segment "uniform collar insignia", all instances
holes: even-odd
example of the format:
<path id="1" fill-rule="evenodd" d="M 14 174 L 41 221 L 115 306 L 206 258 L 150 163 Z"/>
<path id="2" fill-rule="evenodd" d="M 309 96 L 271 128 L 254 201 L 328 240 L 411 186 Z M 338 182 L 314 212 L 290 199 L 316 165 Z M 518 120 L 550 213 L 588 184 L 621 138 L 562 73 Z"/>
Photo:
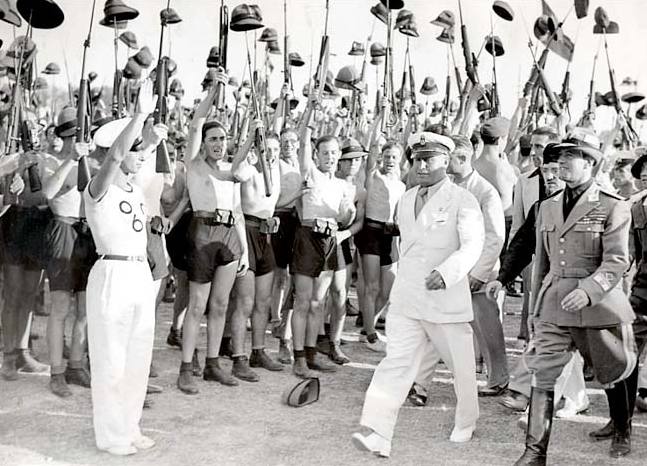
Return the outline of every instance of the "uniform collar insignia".
<path id="1" fill-rule="evenodd" d="M 598 187 L 594 187 L 589 191 L 588 196 L 588 201 L 591 202 L 598 202 L 599 200 L 599 189 L 596 188 Z"/>

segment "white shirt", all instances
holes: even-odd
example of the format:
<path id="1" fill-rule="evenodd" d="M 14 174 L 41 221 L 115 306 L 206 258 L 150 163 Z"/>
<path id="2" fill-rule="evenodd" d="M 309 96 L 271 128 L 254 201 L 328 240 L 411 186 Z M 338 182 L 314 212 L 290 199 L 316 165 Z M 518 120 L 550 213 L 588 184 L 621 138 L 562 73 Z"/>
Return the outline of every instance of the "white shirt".
<path id="1" fill-rule="evenodd" d="M 146 256 L 147 236 L 145 225 L 147 219 L 143 195 L 141 189 L 137 185 L 129 184 L 130 192 L 112 184 L 101 199 L 95 200 L 90 196 L 88 188 L 83 192 L 87 220 L 92 233 L 98 255 Z"/>

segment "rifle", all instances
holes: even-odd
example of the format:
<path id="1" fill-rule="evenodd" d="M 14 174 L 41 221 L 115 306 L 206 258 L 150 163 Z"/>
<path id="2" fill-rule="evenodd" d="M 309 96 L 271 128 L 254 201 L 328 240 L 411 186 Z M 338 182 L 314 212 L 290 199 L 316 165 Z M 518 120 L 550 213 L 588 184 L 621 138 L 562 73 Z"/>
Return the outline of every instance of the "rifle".
<path id="1" fill-rule="evenodd" d="M 448 126 L 450 103 L 451 81 L 451 76 L 448 74 L 446 77 L 445 95 L 443 103 L 443 112 L 441 121 L 443 126 L 446 127 Z"/>
<path id="2" fill-rule="evenodd" d="M 284 48 L 283 52 L 284 84 L 291 85 L 291 76 L 289 58 L 289 39 L 287 33 L 287 0 L 284 0 L 283 4 L 284 14 Z M 290 115 L 290 101 L 289 94 L 286 93 L 284 97 L 283 106 L 283 118 L 282 127 L 284 128 L 287 126 Z"/>
<path id="3" fill-rule="evenodd" d="M 261 128 L 256 128 L 255 141 L 255 146 L 259 162 L 261 166 L 265 190 L 265 195 L 269 198 L 272 194 L 272 184 L 271 173 L 267 156 L 268 153 L 266 143 L 265 134 Z M 251 96 L 256 119 L 262 119 L 262 115 L 256 91 L 256 85 L 254 82 L 252 71 L 253 70 L 249 46 L 247 46 L 247 57 L 250 74 Z"/>
<path id="4" fill-rule="evenodd" d="M 413 63 L 412 65 L 411 60 L 409 57 L 409 79 L 411 99 L 412 108 L 416 108 L 409 117 L 412 118 L 412 129 L 413 133 L 417 133 L 419 128 L 418 121 L 418 110 L 416 94 L 416 90 L 414 72 Z"/>
<path id="5" fill-rule="evenodd" d="M 581 118 L 578 123 L 578 126 L 587 127 L 592 127 L 592 122 L 595 117 L 595 110 L 596 108 L 594 92 L 595 86 L 595 73 L 599 52 L 599 47 L 593 61 L 592 71 L 586 108 Z"/>
<path id="6" fill-rule="evenodd" d="M 218 68 L 225 73 L 227 69 L 227 56 L 228 38 L 229 22 L 228 7 L 224 4 L 224 0 L 221 0 L 220 15 L 219 44 L 219 49 Z M 215 101 L 216 108 L 222 113 L 221 122 L 227 127 L 227 114 L 225 106 L 225 94 L 226 86 L 222 83 L 216 83 L 217 89 Z"/>
<path id="7" fill-rule="evenodd" d="M 122 87 L 123 73 L 121 69 L 116 69 L 114 74 L 113 83 L 112 108 L 112 114 L 115 119 L 119 119 L 123 113 L 123 92 Z"/>
<path id="8" fill-rule="evenodd" d="M 466 25 L 465 25 L 463 20 L 461 0 L 458 0 L 460 21 L 461 25 L 461 45 L 463 50 L 463 54 L 465 62 L 465 70 L 468 78 L 472 83 L 473 86 L 478 86 L 479 84 L 478 69 L 477 71 L 478 63 L 477 58 L 472 52 L 469 44 Z"/>
<path id="9" fill-rule="evenodd" d="M 605 50 L 608 67 L 608 71 L 610 82 L 612 95 L 613 95 L 614 106 L 618 115 L 625 116 L 621 105 L 621 101 L 618 95 L 615 80 L 615 72 L 610 62 L 608 47 L 605 28 L 603 31 Z M 624 118 L 625 124 L 622 128 L 623 139 L 631 146 L 635 146 L 639 138 L 636 132 L 633 128 L 629 120 L 630 119 Z"/>
<path id="10" fill-rule="evenodd" d="M 319 59 L 315 74 L 315 86 L 317 86 L 316 91 L 315 91 L 310 84 L 308 93 L 309 95 L 314 92 L 317 97 L 317 101 L 320 102 L 322 98 L 325 87 L 326 78 L 328 70 L 329 52 L 329 37 L 327 34 L 328 28 L 329 6 L 329 0 L 326 0 L 326 10 L 324 34 L 321 41 Z M 308 125 L 314 109 L 312 107 L 310 97 L 308 106 L 302 115 L 299 125 L 300 127 Z"/>
<path id="11" fill-rule="evenodd" d="M 156 70 L 155 92 L 158 96 L 157 104 L 153 115 L 155 124 L 168 124 L 168 116 L 169 111 L 168 106 L 168 64 L 169 58 L 165 56 L 159 59 Z M 171 163 L 166 140 L 162 140 L 156 150 L 156 173 L 171 173 Z"/>
<path id="12" fill-rule="evenodd" d="M 163 45 L 164 31 L 167 25 L 166 15 L 161 14 L 161 29 L 158 61 L 156 69 L 155 92 L 158 97 L 157 104 L 153 115 L 155 124 L 161 123 L 166 125 L 168 122 L 168 65 L 169 57 L 162 56 L 163 50 Z M 156 173 L 171 173 L 171 163 L 166 140 L 162 140 L 156 150 Z M 170 7 L 170 0 L 167 0 L 167 11 Z"/>
<path id="13" fill-rule="evenodd" d="M 87 50 L 90 48 L 91 35 L 92 31 L 96 0 L 93 0 L 89 29 L 87 37 L 84 42 L 81 76 L 78 95 L 77 108 L 77 125 L 76 142 L 90 142 L 90 119 L 92 114 L 91 107 L 91 99 L 88 98 L 90 90 L 88 81 L 85 75 L 85 70 Z M 77 190 L 84 191 L 90 180 L 90 172 L 86 156 L 81 156 L 78 161 Z"/>

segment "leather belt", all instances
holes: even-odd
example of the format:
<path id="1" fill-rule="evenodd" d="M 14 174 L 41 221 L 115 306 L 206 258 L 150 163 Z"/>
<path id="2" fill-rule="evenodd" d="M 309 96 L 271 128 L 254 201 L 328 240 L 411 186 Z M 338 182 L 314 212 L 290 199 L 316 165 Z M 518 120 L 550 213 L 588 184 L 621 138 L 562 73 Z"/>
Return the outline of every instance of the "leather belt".
<path id="1" fill-rule="evenodd" d="M 378 221 L 368 218 L 364 219 L 364 225 L 375 229 L 380 230 L 385 234 L 393 236 L 399 236 L 399 230 L 396 223 L 388 222 L 384 222 Z"/>
<path id="2" fill-rule="evenodd" d="M 333 236 L 338 230 L 338 224 L 332 220 L 317 218 L 313 219 L 309 219 L 301 221 L 301 226 L 310 229 L 315 233 L 322 234 L 325 236 Z"/>
<path id="3" fill-rule="evenodd" d="M 137 256 L 117 255 L 107 254 L 105 255 L 100 255 L 99 258 L 101 260 L 125 261 L 141 262 L 145 262 L 147 260 L 146 256 Z"/>
<path id="4" fill-rule="evenodd" d="M 65 224 L 72 225 L 76 224 L 76 223 L 81 221 L 81 219 L 76 217 L 68 216 L 63 216 L 55 215 L 54 218 L 58 221 Z"/>
<path id="5" fill-rule="evenodd" d="M 223 209 L 217 209 L 214 211 L 204 211 L 198 210 L 193 212 L 193 216 L 202 223 L 213 226 L 214 225 L 222 225 L 230 227 L 235 224 L 235 218 L 232 211 Z"/>
<path id="6" fill-rule="evenodd" d="M 567 268 L 551 267 L 549 272 L 552 276 L 562 278 L 576 278 L 580 279 L 588 277 L 594 273 L 596 269 L 590 270 L 585 269 L 587 268 L 579 268 L 575 267 L 571 268 Z"/>

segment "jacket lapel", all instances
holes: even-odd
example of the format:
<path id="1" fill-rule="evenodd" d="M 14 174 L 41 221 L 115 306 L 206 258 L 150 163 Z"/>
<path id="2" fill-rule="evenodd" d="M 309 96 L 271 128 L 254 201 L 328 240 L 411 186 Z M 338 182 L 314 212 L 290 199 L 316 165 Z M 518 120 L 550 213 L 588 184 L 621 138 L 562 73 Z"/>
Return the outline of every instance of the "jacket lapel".
<path id="1" fill-rule="evenodd" d="M 564 222 L 561 228 L 562 233 L 567 231 L 575 225 L 575 223 L 581 219 L 596 207 L 599 203 L 599 188 L 594 182 L 581 196 Z M 559 210 L 563 212 L 563 208 Z"/>

